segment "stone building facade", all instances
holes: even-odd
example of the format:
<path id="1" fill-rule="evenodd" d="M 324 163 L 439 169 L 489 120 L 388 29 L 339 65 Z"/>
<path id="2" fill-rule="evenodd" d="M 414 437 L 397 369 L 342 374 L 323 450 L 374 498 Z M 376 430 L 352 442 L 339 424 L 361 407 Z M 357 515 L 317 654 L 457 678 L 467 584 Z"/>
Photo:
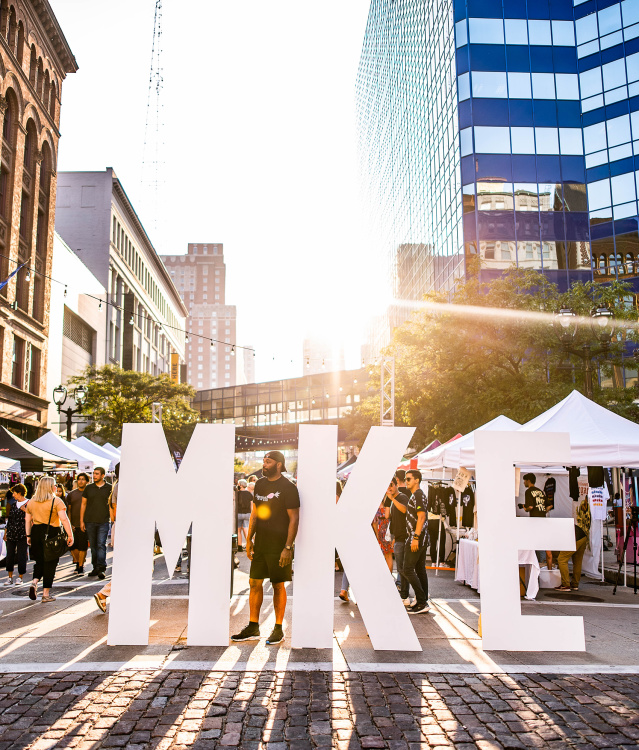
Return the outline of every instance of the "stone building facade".
<path id="1" fill-rule="evenodd" d="M 0 424 L 27 438 L 35 438 L 47 424 L 48 395 L 46 391 L 47 349 L 51 264 L 54 230 L 58 146 L 62 81 L 79 68 L 47 0 L 0 0 L 0 116 L 2 120 L 2 133 L 0 175 L 0 284 L 15 271 L 21 269 L 0 290 Z"/>

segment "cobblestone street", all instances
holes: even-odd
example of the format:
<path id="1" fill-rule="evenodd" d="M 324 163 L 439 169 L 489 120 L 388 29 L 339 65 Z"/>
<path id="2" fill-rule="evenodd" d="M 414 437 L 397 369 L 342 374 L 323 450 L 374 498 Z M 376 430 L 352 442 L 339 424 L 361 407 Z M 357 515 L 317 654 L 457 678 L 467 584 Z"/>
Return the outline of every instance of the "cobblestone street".
<path id="1" fill-rule="evenodd" d="M 301 750 L 313 747 L 407 749 L 448 746 L 462 749 L 602 747 L 636 748 L 639 737 L 639 676 L 570 676 L 387 674 L 307 672 L 284 673 L 160 672 L 129 672 L 95 674 L 7 675 L 0 677 L 0 749 L 72 747 L 84 749 L 103 747 L 152 748 L 200 748 L 231 747 L 272 750 Z"/>

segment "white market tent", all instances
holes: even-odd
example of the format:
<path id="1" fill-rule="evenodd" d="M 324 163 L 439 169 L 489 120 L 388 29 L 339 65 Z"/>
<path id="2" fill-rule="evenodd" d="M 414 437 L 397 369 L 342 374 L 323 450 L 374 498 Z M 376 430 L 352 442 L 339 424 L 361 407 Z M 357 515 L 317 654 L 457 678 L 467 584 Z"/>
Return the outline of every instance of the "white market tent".
<path id="1" fill-rule="evenodd" d="M 454 468 L 474 466 L 474 436 L 477 431 L 514 431 L 519 429 L 522 425 L 503 415 L 500 415 L 492 420 L 473 431 L 457 439 L 442 445 L 426 453 L 418 454 L 418 469 L 422 470 L 433 469 L 443 467 Z M 469 464 L 464 462 L 465 451 L 472 451 L 473 461 Z"/>
<path id="2" fill-rule="evenodd" d="M 521 427 L 519 431 L 526 432 L 568 432 L 570 436 L 572 459 L 571 465 L 578 466 L 639 467 L 639 424 L 632 422 L 597 404 L 574 389 L 570 395 L 550 409 Z"/>
<path id="3" fill-rule="evenodd" d="M 113 456 L 119 460 L 121 454 L 120 450 L 108 442 L 102 446 L 101 445 L 102 449 L 113 455 Z"/>
<path id="4" fill-rule="evenodd" d="M 89 440 L 88 438 L 81 436 L 70 443 L 71 446 L 79 448 L 88 452 L 102 459 L 102 467 L 111 472 L 120 458 L 116 459 L 113 455 L 106 451 L 99 445 Z"/>
<path id="5" fill-rule="evenodd" d="M 96 465 L 101 465 L 105 458 L 86 451 L 78 446 L 73 445 L 51 431 L 50 431 L 31 443 L 32 445 L 61 457 L 78 461 L 78 471 L 91 472 Z"/>
<path id="6" fill-rule="evenodd" d="M 21 472 L 20 462 L 21 461 L 1 456 L 0 457 L 0 472 Z"/>

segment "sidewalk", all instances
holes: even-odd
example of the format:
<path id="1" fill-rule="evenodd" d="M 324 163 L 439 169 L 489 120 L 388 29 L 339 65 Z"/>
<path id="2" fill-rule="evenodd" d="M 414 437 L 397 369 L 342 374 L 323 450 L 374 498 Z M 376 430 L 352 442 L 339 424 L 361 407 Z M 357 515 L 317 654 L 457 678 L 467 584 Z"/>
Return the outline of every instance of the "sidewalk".
<path id="1" fill-rule="evenodd" d="M 579 592 L 566 594 L 542 589 L 536 602 L 522 602 L 523 614 L 582 615 L 585 622 L 587 652 L 567 653 L 483 652 L 477 630 L 480 607 L 479 596 L 468 587 L 453 581 L 453 572 L 429 573 L 433 606 L 431 613 L 411 618 L 423 648 L 422 653 L 374 652 L 355 603 L 345 604 L 335 598 L 335 624 L 333 649 L 322 650 L 291 650 L 289 637 L 277 647 L 266 647 L 265 640 L 274 623 L 270 585 L 266 586 L 261 628 L 264 638 L 258 642 L 231 644 L 226 648 L 186 647 L 188 582 L 185 576 L 169 580 L 161 557 L 157 559 L 153 585 L 149 645 L 145 647 L 110 647 L 106 645 L 108 617 L 98 611 L 92 599 L 103 583 L 73 575 L 71 564 L 66 557 L 54 586 L 55 602 L 47 605 L 27 600 L 27 586 L 0 589 L 0 672 L 113 671 L 125 669 L 243 671 L 322 670 L 374 672 L 379 673 L 391 671 L 454 673 L 585 673 L 626 672 L 639 675 L 639 596 L 621 587 L 613 598 L 611 585 L 584 580 Z M 241 569 L 237 571 L 230 611 L 230 633 L 239 630 L 248 620 L 248 562 L 241 552 Z M 294 597 L 294 581 L 289 588 L 289 594 Z M 336 595 L 341 576 L 336 575 Z"/>

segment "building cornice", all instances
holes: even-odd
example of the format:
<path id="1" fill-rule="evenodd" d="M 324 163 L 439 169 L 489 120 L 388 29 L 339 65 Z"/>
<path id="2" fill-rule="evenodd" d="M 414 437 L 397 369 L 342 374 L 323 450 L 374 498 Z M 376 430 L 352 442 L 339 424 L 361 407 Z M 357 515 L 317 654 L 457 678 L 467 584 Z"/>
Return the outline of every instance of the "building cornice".
<path id="1" fill-rule="evenodd" d="M 75 73 L 78 69 L 78 65 L 48 0 L 31 0 L 32 5 L 44 30 L 48 36 L 61 63 L 65 73 Z"/>

